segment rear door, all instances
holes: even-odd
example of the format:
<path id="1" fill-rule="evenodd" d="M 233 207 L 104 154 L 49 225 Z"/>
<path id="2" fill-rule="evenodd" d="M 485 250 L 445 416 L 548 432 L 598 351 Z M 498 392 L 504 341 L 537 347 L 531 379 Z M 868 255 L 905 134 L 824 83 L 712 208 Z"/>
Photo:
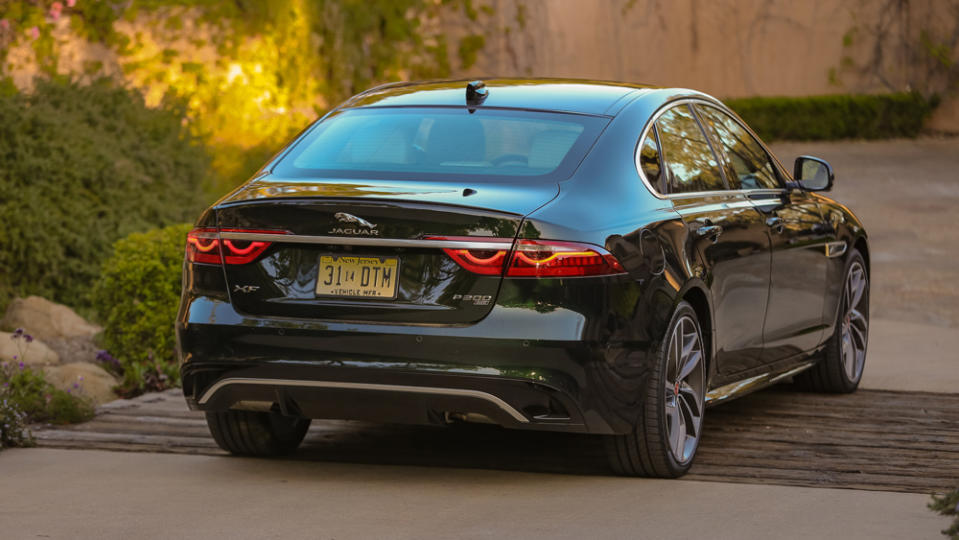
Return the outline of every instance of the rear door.
<path id="1" fill-rule="evenodd" d="M 697 109 L 707 126 L 721 141 L 726 154 L 727 168 L 735 187 L 744 191 L 761 214 L 768 228 L 772 251 L 769 298 L 764 325 L 764 363 L 784 359 L 817 346 L 822 341 L 823 325 L 823 302 L 826 282 L 825 229 L 820 208 L 815 198 L 804 192 L 785 190 L 772 160 L 760 142 L 744 127 L 722 110 L 708 105 L 696 105 Z"/>
<path id="2" fill-rule="evenodd" d="M 692 269 L 709 285 L 712 292 L 717 369 L 722 374 L 738 372 L 756 365 L 760 361 L 763 344 L 762 328 L 768 294 L 770 257 L 769 242 L 762 217 L 743 194 L 729 190 L 720 159 L 688 103 L 671 108 L 657 120 L 656 127 L 665 160 L 665 181 L 669 197 L 689 228 L 691 241 L 700 254 L 705 268 Z"/>

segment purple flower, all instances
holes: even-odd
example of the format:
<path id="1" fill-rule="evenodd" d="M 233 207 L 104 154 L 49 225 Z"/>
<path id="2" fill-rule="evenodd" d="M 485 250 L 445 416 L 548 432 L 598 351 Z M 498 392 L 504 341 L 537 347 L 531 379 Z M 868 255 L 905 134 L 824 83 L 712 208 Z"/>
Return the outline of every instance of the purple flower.
<path id="1" fill-rule="evenodd" d="M 24 338 L 27 343 L 29 343 L 33 342 L 34 339 L 32 335 L 26 334 L 24 334 Z"/>
<path id="2" fill-rule="evenodd" d="M 11 337 L 11 339 L 17 339 L 23 335 L 24 333 L 24 329 L 22 328 L 17 328 L 13 333 Z"/>
<path id="3" fill-rule="evenodd" d="M 19 362 L 19 367 L 22 371 L 25 367 L 25 366 L 24 362 L 20 361 L 22 362 Z"/>

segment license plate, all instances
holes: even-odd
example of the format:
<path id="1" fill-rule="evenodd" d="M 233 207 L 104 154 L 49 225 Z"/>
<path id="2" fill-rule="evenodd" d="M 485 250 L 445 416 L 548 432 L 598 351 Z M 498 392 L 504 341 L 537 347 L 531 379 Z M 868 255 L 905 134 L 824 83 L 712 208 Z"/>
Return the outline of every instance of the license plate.
<path id="1" fill-rule="evenodd" d="M 395 257 L 321 255 L 316 290 L 317 296 L 327 296 L 361 298 L 378 298 L 395 299 L 397 290 L 399 263 L 399 259 Z"/>

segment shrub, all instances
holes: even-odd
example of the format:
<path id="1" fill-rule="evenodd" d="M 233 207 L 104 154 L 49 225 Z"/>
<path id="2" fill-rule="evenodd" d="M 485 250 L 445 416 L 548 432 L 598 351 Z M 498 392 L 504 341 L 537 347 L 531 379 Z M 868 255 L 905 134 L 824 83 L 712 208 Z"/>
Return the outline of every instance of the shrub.
<path id="1" fill-rule="evenodd" d="M 959 540 L 959 487 L 951 492 L 940 496 L 933 495 L 933 501 L 928 505 L 932 510 L 936 511 L 945 516 L 953 516 L 954 519 L 950 527 L 942 531 L 942 534 L 954 540 Z"/>
<path id="2" fill-rule="evenodd" d="M 116 357 L 123 369 L 123 381 L 120 391 L 121 395 L 132 395 L 148 390 L 160 390 L 179 383 L 178 368 L 175 353 L 174 325 L 180 295 L 182 266 L 186 235 L 192 226 L 183 224 L 130 235 L 114 243 L 113 256 L 103 264 L 101 276 L 94 289 L 94 306 L 104 327 L 100 343 Z"/>
<path id="3" fill-rule="evenodd" d="M 155 109 L 147 108 L 138 93 L 117 87 L 104 79 L 83 87 L 73 82 L 36 80 L 34 92 L 0 95 L 0 194 L 0 291 L 0 296 L 37 294 L 85 310 L 90 302 L 89 291 L 113 242 L 127 234 L 192 219 L 203 207 L 202 185 L 207 175 L 209 158 L 183 123 L 183 109 L 174 103 Z"/>
<path id="4" fill-rule="evenodd" d="M 927 99 L 916 92 L 875 95 L 836 95 L 801 97 L 760 97 L 724 100 L 726 104 L 735 111 L 766 141 L 783 140 L 802 140 L 871 139 L 905 137 L 914 137 L 919 134 L 926 119 L 938 103 L 938 98 Z"/>

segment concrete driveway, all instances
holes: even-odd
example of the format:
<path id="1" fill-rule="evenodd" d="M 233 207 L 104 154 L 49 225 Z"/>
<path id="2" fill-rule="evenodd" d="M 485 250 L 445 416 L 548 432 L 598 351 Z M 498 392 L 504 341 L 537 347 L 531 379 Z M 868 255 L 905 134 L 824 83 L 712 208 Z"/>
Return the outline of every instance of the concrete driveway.
<path id="1" fill-rule="evenodd" d="M 949 521 L 925 509 L 928 496 L 902 493 L 686 481 L 666 481 L 453 468 L 334 463 L 48 449 L 16 449 L 0 453 L 0 538 L 543 538 L 938 538 Z M 959 232 L 959 140 L 925 140 L 775 145 L 775 151 L 785 163 L 798 154 L 815 154 L 832 162 L 838 175 L 835 194 L 863 219 L 871 233 L 873 269 L 873 325 L 864 388 L 957 393 L 959 386 Z"/>

